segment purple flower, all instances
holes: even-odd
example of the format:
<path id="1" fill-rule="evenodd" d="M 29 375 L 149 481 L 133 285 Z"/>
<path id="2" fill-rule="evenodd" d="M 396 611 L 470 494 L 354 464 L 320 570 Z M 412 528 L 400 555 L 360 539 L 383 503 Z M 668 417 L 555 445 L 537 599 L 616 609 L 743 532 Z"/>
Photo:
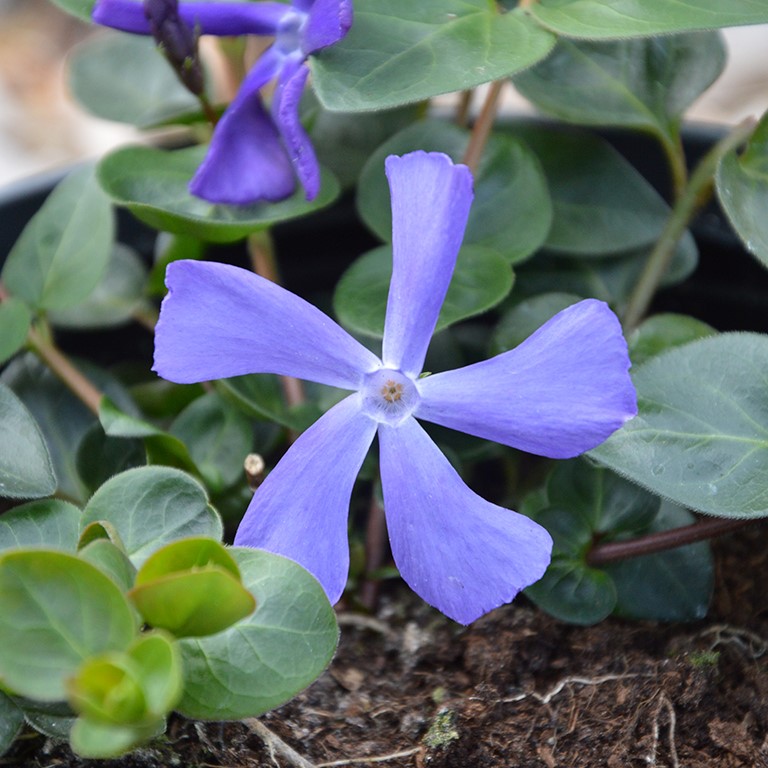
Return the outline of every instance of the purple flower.
<path id="1" fill-rule="evenodd" d="M 192 194 L 212 202 L 237 205 L 280 200 L 294 193 L 297 176 L 305 190 L 308 201 L 317 197 L 320 185 L 320 171 L 313 147 L 299 119 L 299 102 L 309 71 L 306 61 L 309 55 L 342 39 L 352 24 L 352 0 L 293 0 L 291 5 L 275 2 L 181 2 L 178 6 L 179 19 L 197 34 L 225 36 L 250 35 L 275 35 L 275 42 L 260 58 L 248 74 L 234 99 L 215 128 L 208 154 L 188 186 Z M 92 16 L 96 23 L 137 34 L 148 35 L 152 32 L 142 3 L 134 0 L 96 0 Z M 272 79 L 277 81 L 270 114 L 265 109 L 258 91 Z"/>
<path id="2" fill-rule="evenodd" d="M 627 348 L 617 319 L 604 302 L 584 300 L 560 312 L 517 348 L 480 363 L 420 378 L 426 353 L 453 271 L 473 196 L 470 171 L 441 154 L 417 152 L 401 157 L 390 156 L 385 164 L 392 196 L 393 262 L 381 360 L 315 307 L 263 278 L 229 265 L 189 261 L 171 263 L 167 275 L 169 293 L 162 306 L 156 337 L 155 370 L 166 379 L 186 383 L 259 372 L 285 374 L 354 391 L 299 437 L 255 494 L 238 531 L 235 543 L 269 550 L 297 560 L 317 577 L 334 603 L 345 587 L 349 561 L 346 521 L 353 483 L 374 437 L 378 433 L 384 502 L 393 557 L 404 579 L 425 600 L 458 622 L 467 623 L 505 602 L 542 576 L 549 562 L 552 543 L 548 532 L 526 517 L 483 500 L 467 487 L 415 418 L 423 419 L 547 457 L 568 458 L 595 447 L 636 413 L 636 395 L 630 379 Z"/>

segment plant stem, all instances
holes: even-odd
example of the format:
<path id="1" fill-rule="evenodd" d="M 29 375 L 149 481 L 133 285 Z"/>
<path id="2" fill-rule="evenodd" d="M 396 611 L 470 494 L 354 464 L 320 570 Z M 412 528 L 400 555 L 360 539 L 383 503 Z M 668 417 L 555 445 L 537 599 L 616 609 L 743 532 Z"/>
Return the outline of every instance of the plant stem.
<path id="1" fill-rule="evenodd" d="M 387 539 L 387 531 L 384 510 L 378 499 L 378 489 L 375 485 L 372 490 L 366 530 L 365 547 L 365 557 L 366 577 L 360 586 L 359 599 L 365 608 L 373 612 L 377 606 L 380 589 L 380 580 L 369 579 L 369 575 L 382 566 L 383 562 Z"/>
<path id="2" fill-rule="evenodd" d="M 468 89 L 461 92 L 457 106 L 456 113 L 454 119 L 455 124 L 461 127 L 467 126 L 472 101 L 474 94 L 474 89 Z"/>
<path id="3" fill-rule="evenodd" d="M 679 130 L 675 130 L 672 135 L 662 132 L 656 134 L 668 162 L 672 181 L 672 190 L 674 203 L 680 200 L 684 193 L 688 182 L 688 172 L 684 150 Z"/>
<path id="4" fill-rule="evenodd" d="M 267 231 L 253 233 L 248 237 L 247 245 L 252 267 L 255 273 L 279 285 L 281 284 L 278 270 L 274 254 L 274 250 L 271 238 Z M 303 404 L 306 400 L 302 382 L 294 377 L 286 376 L 279 376 L 286 404 L 291 407 Z"/>
<path id="5" fill-rule="evenodd" d="M 30 328 L 27 339 L 29 346 L 72 392 L 79 399 L 98 417 L 99 413 L 99 406 L 103 395 L 69 360 L 52 342 L 47 340 L 35 329 Z"/>
<path id="6" fill-rule="evenodd" d="M 653 533 L 630 540 L 599 544 L 592 549 L 587 557 L 587 562 L 591 567 L 667 550 L 704 540 L 742 528 L 761 521 L 752 519 L 734 519 L 712 518 L 670 530 Z"/>
<path id="7" fill-rule="evenodd" d="M 492 128 L 497 109 L 498 99 L 505 81 L 498 80 L 491 83 L 479 115 L 474 124 L 464 156 L 463 161 L 476 177 L 478 165 Z"/>
<path id="8" fill-rule="evenodd" d="M 718 165 L 723 156 L 744 142 L 754 130 L 755 121 L 750 117 L 735 127 L 733 131 L 716 144 L 702 159 L 692 174 L 688 183 L 673 208 L 659 239 L 654 247 L 636 284 L 623 317 L 623 324 L 625 331 L 630 332 L 636 328 L 645 315 L 665 273 L 673 257 L 677 245 L 691 220 L 699 209 L 709 198 L 713 189 L 713 178 Z"/>

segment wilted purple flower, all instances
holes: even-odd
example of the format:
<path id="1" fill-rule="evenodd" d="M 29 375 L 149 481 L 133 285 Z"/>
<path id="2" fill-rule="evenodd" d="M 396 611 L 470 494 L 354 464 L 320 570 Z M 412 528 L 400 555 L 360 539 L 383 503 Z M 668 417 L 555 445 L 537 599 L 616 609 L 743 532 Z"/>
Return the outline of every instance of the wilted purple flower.
<path id="1" fill-rule="evenodd" d="M 297 177 L 304 187 L 308 201 L 314 199 L 320 189 L 320 172 L 314 149 L 299 119 L 299 102 L 309 71 L 306 61 L 309 55 L 338 41 L 345 36 L 352 23 L 352 0 L 293 0 L 291 5 L 275 2 L 182 2 L 178 4 L 178 16 L 195 34 L 225 36 L 256 35 L 275 35 L 275 41 L 253 66 L 214 131 L 208 154 L 190 183 L 190 192 L 214 203 L 239 204 L 281 200 L 294 192 Z M 152 32 L 142 3 L 134 0 L 96 0 L 92 16 L 96 23 L 137 34 L 148 35 Z M 259 90 L 274 78 L 277 82 L 269 114 L 264 107 Z"/>
<path id="2" fill-rule="evenodd" d="M 627 349 L 617 319 L 604 303 L 586 299 L 560 312 L 517 348 L 480 363 L 420 378 L 426 353 L 453 271 L 473 196 L 471 172 L 442 154 L 416 152 L 402 157 L 390 156 L 385 164 L 392 197 L 393 261 L 381 360 L 315 307 L 263 278 L 228 265 L 189 261 L 172 262 L 167 272 L 168 295 L 163 304 L 156 336 L 155 370 L 166 379 L 186 383 L 259 372 L 294 376 L 355 391 L 327 412 L 295 442 L 255 494 L 238 531 L 235 543 L 269 550 L 297 560 L 320 580 L 332 602 L 341 597 L 349 565 L 346 521 L 353 483 L 374 437 L 378 433 L 384 502 L 393 557 L 404 579 L 424 599 L 458 622 L 467 623 L 508 600 L 542 576 L 550 560 L 551 538 L 545 530 L 526 517 L 483 500 L 469 489 L 418 423 L 419 418 L 552 458 L 569 458 L 596 446 L 636 413 L 636 397 L 628 372 Z"/>

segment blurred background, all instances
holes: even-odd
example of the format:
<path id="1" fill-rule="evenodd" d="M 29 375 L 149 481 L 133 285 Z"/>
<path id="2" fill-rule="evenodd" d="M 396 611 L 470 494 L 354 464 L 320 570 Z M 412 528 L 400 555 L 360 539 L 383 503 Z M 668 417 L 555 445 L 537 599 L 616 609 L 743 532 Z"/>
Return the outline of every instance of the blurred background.
<path id="1" fill-rule="evenodd" d="M 112 146 L 123 143 L 134 135 L 130 128 L 87 116 L 68 97 L 64 69 L 67 52 L 85 37 L 100 32 L 65 14 L 46 0 L 0 0 L 0 189 L 26 176 L 59 168 L 79 159 L 101 155 Z M 730 57 L 725 74 L 694 106 L 689 115 L 691 119 L 708 123 L 733 124 L 750 115 L 759 117 L 768 107 L 768 26 L 732 28 L 725 32 Z M 506 91 L 505 110 L 520 112 L 528 110 L 527 104 L 510 89 Z"/>

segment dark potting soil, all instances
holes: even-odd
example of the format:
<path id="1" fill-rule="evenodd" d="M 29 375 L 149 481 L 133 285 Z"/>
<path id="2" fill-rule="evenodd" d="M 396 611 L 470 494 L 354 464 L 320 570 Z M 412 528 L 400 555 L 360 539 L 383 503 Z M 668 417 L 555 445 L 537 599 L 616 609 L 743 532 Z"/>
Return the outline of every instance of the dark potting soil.
<path id="1" fill-rule="evenodd" d="M 384 594 L 377 616 L 341 612 L 341 646 L 330 668 L 315 684 L 287 705 L 260 718 L 259 722 L 298 754 L 287 758 L 281 745 L 269 747 L 253 728 L 241 723 L 196 723 L 173 718 L 163 740 L 117 761 L 83 761 L 73 757 L 66 747 L 31 733 L 24 735 L 0 765 L 51 768 L 58 766 L 118 768 L 267 768 L 353 766 L 381 766 L 385 768 L 627 768 L 645 766 L 692 768 L 760 768 L 768 763 L 768 525 L 737 532 L 716 543 L 717 585 L 708 619 L 694 623 L 670 625 L 609 619 L 593 627 L 576 627 L 551 619 L 522 598 L 463 629 L 424 605 L 402 585 Z"/>

